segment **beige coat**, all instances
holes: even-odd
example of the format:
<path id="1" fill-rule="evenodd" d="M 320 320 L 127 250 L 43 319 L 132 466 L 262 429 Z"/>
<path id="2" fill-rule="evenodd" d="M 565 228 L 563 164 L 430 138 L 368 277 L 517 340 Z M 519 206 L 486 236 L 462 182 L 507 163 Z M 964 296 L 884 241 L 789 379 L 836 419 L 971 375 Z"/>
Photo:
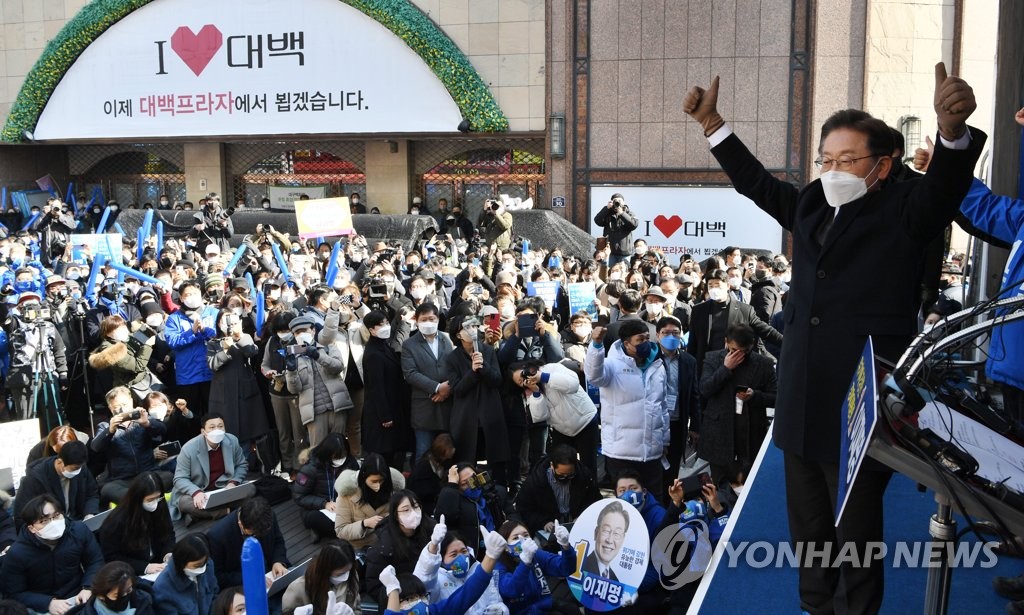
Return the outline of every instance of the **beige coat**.
<path id="1" fill-rule="evenodd" d="M 377 539 L 374 530 L 363 526 L 362 521 L 377 515 L 386 515 L 388 511 L 388 502 L 375 509 L 368 504 L 360 501 L 362 494 L 360 487 L 356 483 L 358 474 L 357 470 L 345 470 L 337 479 L 335 487 L 337 493 L 335 531 L 338 537 L 351 543 L 356 550 L 366 549 L 376 543 Z M 391 467 L 391 476 L 394 490 L 405 489 L 405 477 L 397 470 Z"/>

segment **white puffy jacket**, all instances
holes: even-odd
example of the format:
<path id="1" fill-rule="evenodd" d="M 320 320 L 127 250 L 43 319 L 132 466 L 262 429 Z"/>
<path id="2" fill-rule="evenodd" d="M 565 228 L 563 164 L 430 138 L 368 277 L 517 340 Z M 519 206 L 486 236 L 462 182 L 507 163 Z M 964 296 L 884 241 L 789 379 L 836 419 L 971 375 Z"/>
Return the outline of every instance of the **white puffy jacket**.
<path id="1" fill-rule="evenodd" d="M 585 389 L 580 386 L 579 377 L 574 371 L 558 362 L 543 365 L 540 371 L 547 376 L 542 395 L 527 397 L 526 403 L 535 421 L 547 420 L 550 426 L 561 434 L 570 437 L 575 437 L 590 423 L 597 414 L 597 410 Z"/>
<path id="2" fill-rule="evenodd" d="M 670 440 L 669 411 L 665 402 L 666 386 L 666 374 L 664 364 L 659 356 L 645 371 L 638 368 L 633 358 L 624 353 L 621 341 L 616 341 L 612 346 L 606 359 L 603 346 L 588 345 L 583 369 L 589 383 L 601 389 L 601 438 L 603 455 L 617 459 L 642 462 L 660 459 Z"/>

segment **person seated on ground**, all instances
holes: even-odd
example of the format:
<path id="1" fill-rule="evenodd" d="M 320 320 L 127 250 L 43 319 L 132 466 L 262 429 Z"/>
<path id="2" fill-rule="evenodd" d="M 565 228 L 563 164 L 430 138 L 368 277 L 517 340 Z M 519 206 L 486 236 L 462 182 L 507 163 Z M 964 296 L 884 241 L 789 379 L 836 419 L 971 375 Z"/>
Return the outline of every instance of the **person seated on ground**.
<path id="1" fill-rule="evenodd" d="M 234 586 L 223 590 L 219 593 L 215 600 L 211 611 L 211 615 L 245 615 L 246 609 L 244 590 L 242 586 Z"/>
<path id="2" fill-rule="evenodd" d="M 162 572 L 174 546 L 174 532 L 168 506 L 163 495 L 165 488 L 159 474 L 147 471 L 134 479 L 124 497 L 104 522 L 99 532 L 99 541 L 106 562 L 121 561 L 127 563 L 137 576 Z"/>
<path id="3" fill-rule="evenodd" d="M 385 604 L 390 592 L 386 591 L 381 575 L 385 567 L 391 567 L 401 573 L 410 573 L 414 570 L 419 554 L 430 538 L 435 523 L 431 517 L 424 515 L 421 507 L 414 493 L 408 490 L 397 490 L 392 494 L 389 504 L 387 517 L 382 521 L 377 544 L 369 548 L 366 554 L 366 593 L 379 604 Z"/>
<path id="4" fill-rule="evenodd" d="M 88 444 L 89 435 L 83 432 L 76 430 L 69 425 L 61 425 L 51 430 L 47 436 L 30 449 L 26 463 L 26 466 L 42 458 L 56 455 L 64 444 L 70 441 L 78 440 Z"/>
<path id="5" fill-rule="evenodd" d="M 428 612 L 435 615 L 461 615 L 477 602 L 487 589 L 498 558 L 501 557 L 507 547 L 505 540 L 496 532 L 491 532 L 481 529 L 484 535 L 485 555 L 480 565 L 469 577 L 461 587 L 454 591 L 452 595 L 444 599 L 431 601 L 423 582 L 415 576 L 407 573 L 396 573 L 395 567 L 390 565 L 381 570 L 379 580 L 387 600 L 377 603 L 386 608 L 383 615 L 398 615 L 402 613 L 423 613 Z"/>
<path id="6" fill-rule="evenodd" d="M 671 503 L 667 510 L 659 532 L 671 526 L 693 529 L 685 534 L 691 537 L 685 552 L 693 554 L 689 562 L 710 562 L 711 553 L 696 553 L 703 541 L 696 540 L 696 534 L 706 529 L 709 546 L 712 550 L 718 543 L 729 520 L 729 512 L 718 499 L 717 488 L 711 483 L 704 484 L 699 499 L 686 500 L 682 482 L 676 478 L 668 492 Z M 699 579 L 671 592 L 669 600 L 672 614 L 686 612 L 699 584 Z"/>
<path id="7" fill-rule="evenodd" d="M 264 561 L 264 573 L 272 573 L 270 578 L 276 578 L 286 573 L 290 565 L 287 554 L 287 547 L 275 514 L 266 499 L 259 497 L 245 499 L 241 507 L 215 523 L 207 532 L 211 557 L 215 564 L 218 583 L 221 587 L 242 584 L 241 552 L 244 541 L 249 536 L 256 538 L 261 544 Z M 267 579 L 268 586 L 272 580 Z"/>
<path id="8" fill-rule="evenodd" d="M 329 593 L 333 593 L 336 603 L 348 605 L 356 615 L 361 613 L 359 586 L 360 583 L 356 566 L 355 552 L 351 544 L 337 539 L 326 542 L 307 567 L 304 576 L 293 581 L 285 591 L 282 601 L 282 615 L 334 615 L 328 611 Z"/>
<path id="9" fill-rule="evenodd" d="M 392 494 L 405 488 L 404 476 L 398 470 L 388 467 L 383 457 L 378 454 L 369 454 L 358 471 L 350 470 L 343 471 L 335 486 L 337 493 L 335 529 L 336 536 L 351 543 L 355 549 L 361 550 L 376 544 L 378 537 L 376 530 L 382 523 L 387 513 Z"/>
<path id="10" fill-rule="evenodd" d="M 200 435 L 186 442 L 178 456 L 170 502 L 172 518 L 183 513 L 192 518 L 218 519 L 228 514 L 226 506 L 213 510 L 206 510 L 207 492 L 221 488 L 236 487 L 245 481 L 248 470 L 247 458 L 236 437 L 226 433 L 223 417 L 213 412 L 203 417 Z M 247 485 L 243 497 L 256 493 L 252 485 Z"/>
<path id="11" fill-rule="evenodd" d="M 498 532 L 508 542 L 508 549 L 500 556 L 497 566 L 499 593 L 513 615 L 555 612 L 578 609 L 578 605 L 572 597 L 556 598 L 552 593 L 548 578 L 564 578 L 576 570 L 576 553 L 569 544 L 569 530 L 556 521 L 553 526 L 552 537 L 560 550 L 557 554 L 539 549 L 539 545 L 530 537 L 528 528 L 521 523 L 510 521 L 502 525 Z"/>
<path id="12" fill-rule="evenodd" d="M 616 476 L 615 493 L 618 498 L 632 505 L 641 513 L 647 528 L 648 535 L 653 540 L 662 526 L 666 513 L 665 509 L 643 483 L 639 472 L 631 468 L 625 468 Z M 631 606 L 631 612 L 645 613 L 655 609 L 665 600 L 666 594 L 659 582 L 658 572 L 653 561 L 649 561 L 645 575 L 638 589 L 637 599 Z"/>
<path id="13" fill-rule="evenodd" d="M 15 522 L 11 515 L 6 508 L 0 507 L 0 556 L 5 555 L 11 546 L 17 538 L 17 532 Z"/>
<path id="14" fill-rule="evenodd" d="M 717 485 L 717 497 L 721 504 L 729 511 L 733 510 L 744 489 L 746 481 L 751 469 L 751 464 L 738 461 L 734 461 L 730 466 L 724 477 Z"/>
<path id="15" fill-rule="evenodd" d="M 467 579 L 481 564 L 475 561 L 474 553 L 455 532 L 448 532 L 443 514 L 432 531 L 431 539 L 421 553 L 413 574 L 422 581 L 429 595 L 437 599 L 447 599 L 463 586 Z M 493 576 L 485 592 L 466 612 L 471 615 L 502 613 L 507 615 L 508 609 L 502 602 L 495 579 Z"/>
<path id="16" fill-rule="evenodd" d="M 515 510 L 509 501 L 505 487 L 491 482 L 488 474 L 478 474 L 474 465 L 466 463 L 461 463 L 448 469 L 448 485 L 442 487 L 434 513 L 435 518 L 445 517 L 449 526 L 474 549 L 479 549 L 483 536 L 479 532 L 479 527 L 484 527 L 493 532 L 510 518 L 517 517 Z"/>
<path id="17" fill-rule="evenodd" d="M 215 566 L 211 558 L 206 537 L 201 534 L 192 534 L 179 541 L 175 546 L 165 568 L 154 583 L 153 592 L 158 615 L 210 615 L 213 603 L 220 589 L 217 583 Z"/>
<path id="18" fill-rule="evenodd" d="M 138 581 L 130 565 L 121 561 L 113 561 L 103 565 L 96 574 L 91 587 L 92 595 L 87 602 L 70 610 L 67 615 L 154 615 L 155 611 L 152 596 L 148 591 L 137 587 Z"/>
<path id="19" fill-rule="evenodd" d="M 83 470 L 88 457 L 86 445 L 79 441 L 70 441 L 62 447 L 58 455 L 41 459 L 28 466 L 17 490 L 13 508 L 16 526 L 21 527 L 21 513 L 28 502 L 41 495 L 48 494 L 61 504 L 61 510 L 69 519 L 79 521 L 87 519 L 99 513 L 99 492 L 97 484 L 91 473 Z"/>
<path id="20" fill-rule="evenodd" d="M 441 490 L 447 482 L 448 468 L 450 468 L 455 455 L 454 441 L 449 433 L 441 433 L 436 436 L 427 452 L 415 463 L 407 485 L 418 497 L 424 510 L 433 511 Z"/>
<path id="21" fill-rule="evenodd" d="M 350 455 L 348 445 L 344 435 L 337 433 L 331 433 L 315 448 L 307 452 L 308 460 L 301 468 L 291 486 L 293 496 L 297 505 L 303 509 L 302 518 L 304 526 L 314 531 L 319 539 L 335 536 L 335 522 L 320 511 L 327 510 L 336 514 L 337 502 L 337 493 L 334 486 L 343 470 L 359 470 L 358 461 Z"/>
<path id="22" fill-rule="evenodd" d="M 578 461 L 576 450 L 569 445 L 561 444 L 551 448 L 547 457 L 536 464 L 528 476 L 516 499 L 516 509 L 532 534 L 542 530 L 550 534 L 556 520 L 563 524 L 573 523 L 587 507 L 601 498 L 595 479 L 587 467 Z"/>
<path id="23" fill-rule="evenodd" d="M 147 410 L 133 407 L 130 389 L 123 387 L 113 387 L 104 397 L 112 416 L 109 421 L 99 422 L 97 432 L 90 444 L 93 451 L 105 455 L 107 460 L 107 471 L 100 492 L 106 501 L 119 502 L 127 491 L 132 479 L 142 472 L 158 472 L 167 485 L 171 484 L 174 475 L 157 467 L 154 450 L 166 437 L 166 428 L 163 422 L 150 416 Z"/>
<path id="24" fill-rule="evenodd" d="M 19 514 L 24 528 L 3 559 L 0 571 L 0 591 L 5 596 L 17 600 L 36 613 L 49 613 L 53 615 L 65 615 L 72 605 L 85 603 L 91 596 L 90 586 L 104 562 L 101 550 L 92 533 L 82 522 L 65 519 L 60 504 L 52 495 L 46 494 L 36 497 L 26 503 Z"/>

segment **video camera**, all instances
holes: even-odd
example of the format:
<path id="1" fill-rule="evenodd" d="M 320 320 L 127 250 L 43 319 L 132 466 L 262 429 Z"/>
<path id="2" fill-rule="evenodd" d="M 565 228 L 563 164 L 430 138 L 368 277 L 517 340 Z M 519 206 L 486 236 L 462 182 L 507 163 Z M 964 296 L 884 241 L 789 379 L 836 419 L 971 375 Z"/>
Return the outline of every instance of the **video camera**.
<path id="1" fill-rule="evenodd" d="M 23 321 L 37 323 L 51 320 L 51 312 L 48 306 L 34 304 L 29 304 L 21 310 L 21 318 Z"/>
<path id="2" fill-rule="evenodd" d="M 388 291 L 387 286 L 381 277 L 374 277 L 369 280 L 369 297 L 372 299 L 383 299 L 388 298 Z"/>
<path id="3" fill-rule="evenodd" d="M 304 344 L 291 344 L 285 346 L 285 354 L 295 356 L 304 354 L 307 350 L 308 346 Z"/>
<path id="4" fill-rule="evenodd" d="M 470 489 L 480 488 L 483 493 L 493 492 L 495 487 L 490 475 L 488 471 L 479 472 L 470 477 L 467 482 Z"/>

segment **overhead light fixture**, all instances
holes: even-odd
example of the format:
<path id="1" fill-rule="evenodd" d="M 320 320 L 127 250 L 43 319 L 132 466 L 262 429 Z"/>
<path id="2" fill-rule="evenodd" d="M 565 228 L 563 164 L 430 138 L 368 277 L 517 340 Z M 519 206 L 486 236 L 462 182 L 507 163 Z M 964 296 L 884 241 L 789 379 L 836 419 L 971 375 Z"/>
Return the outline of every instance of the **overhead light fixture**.
<path id="1" fill-rule="evenodd" d="M 552 114 L 549 119 L 550 151 L 550 157 L 559 159 L 564 158 L 566 154 L 565 133 L 565 118 L 563 114 Z"/>

